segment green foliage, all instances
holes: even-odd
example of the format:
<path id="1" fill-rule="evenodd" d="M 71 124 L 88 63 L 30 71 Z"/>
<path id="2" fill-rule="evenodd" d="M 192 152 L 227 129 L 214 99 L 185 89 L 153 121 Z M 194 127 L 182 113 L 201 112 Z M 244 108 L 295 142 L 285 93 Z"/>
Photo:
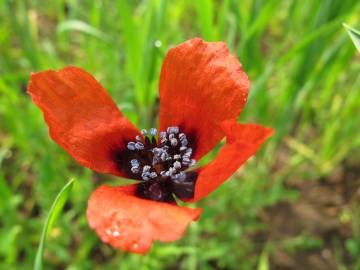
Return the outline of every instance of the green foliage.
<path id="1" fill-rule="evenodd" d="M 357 30 L 352 28 L 345 24 L 344 25 L 344 26 L 346 29 L 348 33 L 354 44 L 359 52 L 360 52 L 360 32 Z"/>
<path id="2" fill-rule="evenodd" d="M 46 240 L 52 228 L 54 223 L 58 217 L 64 206 L 71 190 L 74 182 L 73 178 L 64 186 L 55 199 L 51 207 L 44 225 L 39 245 L 37 252 L 35 261 L 34 266 L 34 270 L 39 270 L 43 269 L 43 264 L 42 259 L 43 261 L 43 256 Z"/>
<path id="3" fill-rule="evenodd" d="M 317 180 L 326 178 L 345 168 L 343 164 L 360 160 L 360 117 L 360 66 L 359 55 L 343 27 L 343 21 L 359 29 L 360 2 L 351 0 L 303 1 L 252 0 L 150 1 L 89 1 L 20 1 L 0 1 L 0 269 L 31 269 L 39 242 L 44 219 L 53 199 L 69 177 L 79 179 L 68 199 L 66 212 L 62 214 L 49 232 L 44 255 L 45 269 L 240 269 L 266 269 L 270 269 L 272 246 L 277 245 L 292 252 L 322 248 L 321 239 L 304 235 L 277 244 L 270 239 L 259 243 L 253 235 L 266 230 L 267 226 L 259 217 L 264 210 L 282 200 L 296 201 L 297 193 L 285 185 L 292 180 Z M 85 215 L 87 200 L 100 181 L 119 181 L 109 176 L 98 175 L 78 165 L 50 139 L 41 114 L 25 92 L 30 72 L 48 69 L 58 69 L 67 65 L 78 65 L 90 72 L 104 85 L 126 116 L 139 126 L 144 128 L 156 125 L 158 107 L 157 84 L 162 61 L 168 49 L 194 36 L 200 36 L 207 40 L 221 40 L 226 42 L 233 53 L 237 55 L 252 82 L 250 96 L 246 107 L 240 118 L 241 122 L 255 122 L 275 128 L 276 134 L 256 156 L 228 182 L 198 205 L 204 209 L 200 222 L 192 225 L 182 240 L 168 244 L 156 243 L 149 255 L 143 257 L 115 251 L 102 243 L 88 227 Z M 345 269 L 355 269 L 360 266 L 359 253 L 360 242 L 358 230 L 346 240 L 346 248 L 352 256 L 350 262 L 338 257 L 337 264 Z M 350 227 L 358 226 L 360 217 L 353 214 Z M 354 40 L 357 31 L 347 29 Z M 342 247 L 342 242 L 336 242 L 335 249 Z"/>

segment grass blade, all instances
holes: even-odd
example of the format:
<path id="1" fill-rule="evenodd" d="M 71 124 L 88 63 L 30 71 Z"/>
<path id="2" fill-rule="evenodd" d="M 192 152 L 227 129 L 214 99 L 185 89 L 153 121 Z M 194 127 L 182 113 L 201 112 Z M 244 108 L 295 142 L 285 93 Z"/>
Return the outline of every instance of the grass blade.
<path id="1" fill-rule="evenodd" d="M 360 31 L 356 30 L 353 28 L 352 28 L 346 24 L 343 24 L 343 25 L 346 29 L 355 46 L 360 53 Z"/>
<path id="2" fill-rule="evenodd" d="M 94 27 L 82 21 L 78 20 L 68 20 L 60 23 L 57 28 L 57 33 L 61 33 L 69 31 L 78 31 L 89 35 L 100 39 L 104 41 L 108 40 L 107 39 L 106 35 L 102 32 Z"/>
<path id="3" fill-rule="evenodd" d="M 75 179 L 71 179 L 62 189 L 57 196 L 54 201 L 51 207 L 43 228 L 40 243 L 37 252 L 34 265 L 34 270 L 41 270 L 42 268 L 42 258 L 43 256 L 46 239 L 55 221 L 59 215 L 65 203 L 66 202 L 71 190 Z"/>

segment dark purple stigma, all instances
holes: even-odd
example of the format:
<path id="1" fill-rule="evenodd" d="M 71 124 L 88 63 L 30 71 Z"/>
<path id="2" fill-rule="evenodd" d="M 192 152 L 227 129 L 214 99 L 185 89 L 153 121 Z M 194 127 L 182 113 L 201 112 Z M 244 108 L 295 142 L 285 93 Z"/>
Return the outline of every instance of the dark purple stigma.
<path id="1" fill-rule="evenodd" d="M 144 181 L 138 185 L 137 195 L 143 198 L 158 201 L 175 202 L 174 195 L 180 198 L 191 199 L 194 194 L 194 190 L 197 173 L 188 171 L 189 167 L 195 165 L 196 161 L 191 158 L 193 150 L 188 145 L 188 141 L 186 135 L 180 131 L 179 127 L 170 127 L 165 131 L 161 131 L 158 137 L 157 129 L 152 128 L 148 131 L 144 129 L 141 132 L 143 136 L 136 136 L 135 141 L 128 142 L 127 147 L 129 151 L 130 158 L 129 167 L 133 178 Z"/>

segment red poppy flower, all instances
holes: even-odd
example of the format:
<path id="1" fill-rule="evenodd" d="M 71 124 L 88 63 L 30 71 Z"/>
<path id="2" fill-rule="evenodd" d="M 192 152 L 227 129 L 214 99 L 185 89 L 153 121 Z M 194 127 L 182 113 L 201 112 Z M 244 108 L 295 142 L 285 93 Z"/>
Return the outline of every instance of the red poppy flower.
<path id="1" fill-rule="evenodd" d="M 95 171 L 140 180 L 140 183 L 123 187 L 100 186 L 92 195 L 88 203 L 87 216 L 90 227 L 95 230 L 103 241 L 121 250 L 144 254 L 149 250 L 154 239 L 165 242 L 174 241 L 180 238 L 191 221 L 195 221 L 200 217 L 201 210 L 176 205 L 175 197 L 183 201 L 196 202 L 210 193 L 234 173 L 260 146 L 272 134 L 272 129 L 253 124 L 237 124 L 236 120 L 246 102 L 250 83 L 240 64 L 235 56 L 230 54 L 225 44 L 221 42 L 205 42 L 197 37 L 170 49 L 164 61 L 161 72 L 159 87 L 160 100 L 159 135 L 156 129 L 139 131 L 121 112 L 108 94 L 95 78 L 80 68 L 67 67 L 58 71 L 50 70 L 32 74 L 28 90 L 37 106 L 42 110 L 52 139 L 61 146 L 81 164 Z M 215 160 L 200 168 L 193 167 L 194 163 L 215 146 L 225 136 L 226 141 Z"/>

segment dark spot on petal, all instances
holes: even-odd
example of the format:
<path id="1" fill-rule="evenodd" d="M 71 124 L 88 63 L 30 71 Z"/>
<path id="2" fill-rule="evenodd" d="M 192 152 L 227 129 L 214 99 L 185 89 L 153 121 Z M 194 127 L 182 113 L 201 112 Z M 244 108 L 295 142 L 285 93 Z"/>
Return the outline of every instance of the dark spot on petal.
<path id="1" fill-rule="evenodd" d="M 147 181 L 149 182 L 144 182 L 137 185 L 136 193 L 135 194 L 140 197 L 146 199 L 157 201 L 173 203 L 175 203 L 175 200 L 169 188 L 168 187 L 168 182 L 164 181 L 162 182 L 158 181 L 152 182 L 154 181 Z"/>
<path id="2" fill-rule="evenodd" d="M 129 150 L 125 147 L 125 148 L 113 150 L 111 154 L 112 158 L 119 170 L 123 173 L 125 177 L 136 179 L 141 179 L 141 175 L 135 175 L 131 172 L 131 168 L 129 166 L 130 160 L 135 158 L 134 152 Z"/>
<path id="3" fill-rule="evenodd" d="M 196 171 L 189 171 L 191 172 L 186 172 L 186 179 L 182 181 L 172 180 L 171 181 L 171 187 L 170 185 L 171 192 L 175 194 L 178 198 L 183 199 L 192 199 L 194 196 L 196 180 L 197 180 L 198 174 Z"/>

